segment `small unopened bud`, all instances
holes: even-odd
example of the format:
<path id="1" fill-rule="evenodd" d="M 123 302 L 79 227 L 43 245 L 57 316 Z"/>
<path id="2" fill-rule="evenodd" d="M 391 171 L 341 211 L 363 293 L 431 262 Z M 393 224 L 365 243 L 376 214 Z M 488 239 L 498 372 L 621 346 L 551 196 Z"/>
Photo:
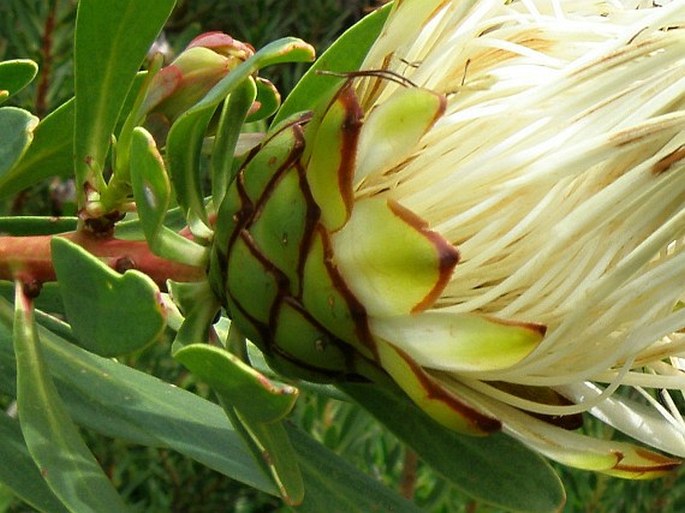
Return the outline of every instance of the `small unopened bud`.
<path id="1" fill-rule="evenodd" d="M 251 56 L 254 52 L 251 46 L 236 40 L 225 34 L 217 32 L 210 32 L 199 36 L 192 40 L 183 52 L 169 65 L 161 69 L 153 79 L 147 93 L 143 108 L 145 112 L 162 114 L 170 123 L 205 95 L 213 86 L 233 69 Z"/>

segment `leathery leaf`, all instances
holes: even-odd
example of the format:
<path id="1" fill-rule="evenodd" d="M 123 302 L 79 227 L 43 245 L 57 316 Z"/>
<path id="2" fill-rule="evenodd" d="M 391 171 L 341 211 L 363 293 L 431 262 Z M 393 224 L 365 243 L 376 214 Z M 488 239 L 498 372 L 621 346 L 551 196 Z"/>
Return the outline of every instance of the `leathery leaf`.
<path id="1" fill-rule="evenodd" d="M 304 498 L 304 486 L 297 462 L 297 456 L 280 420 L 291 410 L 298 395 L 297 389 L 288 385 L 278 386 L 225 350 L 203 344 L 192 344 L 177 351 L 174 356 L 201 380 L 209 384 L 218 396 L 224 408 L 234 425 L 243 436 L 265 471 L 271 475 L 278 487 L 284 500 L 290 504 L 299 504 Z"/>
<path id="2" fill-rule="evenodd" d="M 224 399 L 225 403 L 239 410 L 243 416 L 257 422 L 273 422 L 281 419 L 290 412 L 298 396 L 298 390 L 292 386 L 274 384 L 261 374 L 224 349 L 206 344 L 192 344 L 179 349 L 173 356 L 201 380 L 208 384 Z"/>
<path id="3" fill-rule="evenodd" d="M 17 284 L 15 306 L 14 333 L 14 343 L 17 366 L 17 402 L 23 435 L 30 453 L 50 489 L 71 512 L 95 511 L 105 513 L 121 513 L 128 510 L 125 505 L 83 440 L 60 398 L 45 360 L 33 313 L 33 303 L 23 294 L 21 284 Z"/>
<path id="4" fill-rule="evenodd" d="M 557 513 L 563 509 L 566 497 L 562 484 L 552 468 L 542 457 L 506 435 L 498 433 L 483 437 L 466 436 L 438 425 L 424 412 L 395 388 L 382 388 L 374 385 L 346 384 L 340 387 L 417 452 L 424 461 L 465 493 L 500 510 L 534 513 Z"/>
<path id="5" fill-rule="evenodd" d="M 189 265 L 197 265 L 202 263 L 205 258 L 205 251 L 203 247 L 175 232 L 163 224 L 171 201 L 171 187 L 162 158 L 157 149 L 153 138 L 144 128 L 138 127 L 133 130 L 131 141 L 131 161 L 130 166 L 132 186 L 139 216 L 146 240 L 155 254 Z"/>
<path id="6" fill-rule="evenodd" d="M 31 82 L 36 75 L 38 70 L 38 65 L 33 61 L 25 59 L 18 59 L 0 62 L 0 103 L 5 100 L 13 96 Z"/>
<path id="7" fill-rule="evenodd" d="M 0 139 L 0 180 L 11 170 L 13 166 L 25 152 L 33 139 L 33 132 L 38 123 L 38 118 L 34 116 L 27 111 L 14 107 L 4 107 L 0 109 L 0 131 L 3 135 Z"/>
<path id="8" fill-rule="evenodd" d="M 54 264 L 65 309 L 74 333 L 83 347 L 103 356 L 116 356 L 140 349 L 151 343 L 160 335 L 166 324 L 165 312 L 160 302 L 159 289 L 147 275 L 135 270 L 130 270 L 121 275 L 108 267 L 81 247 L 63 238 L 54 237 L 51 245 Z M 126 336 L 121 335 L 121 319 L 126 319 L 127 325 Z"/>

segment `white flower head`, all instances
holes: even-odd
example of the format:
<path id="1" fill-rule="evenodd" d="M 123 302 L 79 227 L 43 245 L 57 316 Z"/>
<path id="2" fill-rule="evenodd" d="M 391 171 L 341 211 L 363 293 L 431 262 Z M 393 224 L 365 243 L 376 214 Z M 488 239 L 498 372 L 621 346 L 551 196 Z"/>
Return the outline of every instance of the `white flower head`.
<path id="1" fill-rule="evenodd" d="M 388 22 L 367 56 L 353 89 L 363 113 L 352 183 L 354 202 L 348 222 L 331 226 L 336 266 L 353 294 L 365 306 L 379 361 L 416 401 L 445 424 L 478 432 L 494 418 L 502 429 L 549 456 L 570 465 L 631 477 L 652 476 L 677 464 L 677 460 L 622 443 L 600 441 L 557 427 L 552 420 L 588 412 L 643 443 L 676 456 L 685 457 L 685 423 L 676 405 L 685 386 L 684 360 L 685 350 L 685 292 L 685 1 L 677 0 L 659 8 L 636 1 L 563 0 L 396 0 Z M 444 239 L 455 252 L 442 254 L 445 272 L 427 289 L 411 289 L 392 272 L 392 253 L 373 265 L 381 249 L 365 255 L 356 242 L 393 224 L 375 210 L 379 201 L 391 206 L 400 218 L 416 217 L 417 232 Z M 437 388 L 449 396 L 473 426 L 454 421 L 434 399 Z M 403 246 L 402 236 L 387 236 L 377 244 L 396 244 L 388 253 Z M 368 223 L 376 215 L 378 227 Z"/>

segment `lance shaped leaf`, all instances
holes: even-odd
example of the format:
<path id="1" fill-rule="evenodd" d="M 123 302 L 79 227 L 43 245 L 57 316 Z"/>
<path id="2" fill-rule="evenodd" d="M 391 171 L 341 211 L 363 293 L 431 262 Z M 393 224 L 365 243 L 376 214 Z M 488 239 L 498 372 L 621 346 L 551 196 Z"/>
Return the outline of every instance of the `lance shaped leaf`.
<path id="1" fill-rule="evenodd" d="M 20 236 L 43 235 L 55 234 L 72 231 L 76 230 L 78 221 L 76 217 L 63 216 L 58 218 L 45 216 L 20 216 L 16 217 L 0 217 L 0 232 L 6 235 Z"/>
<path id="2" fill-rule="evenodd" d="M 30 453 L 51 490 L 70 511 L 96 511 L 104 513 L 121 513 L 127 511 L 126 506 L 89 450 L 65 408 L 46 365 L 33 314 L 33 305 L 23 294 L 18 283 L 15 304 L 16 311 L 14 322 L 14 344 L 17 363 L 17 401 L 23 435 Z"/>
<path id="3" fill-rule="evenodd" d="M 66 313 L 75 335 L 82 346 L 100 355 L 111 356 L 123 354 L 140 349 L 151 343 L 160 335 L 166 324 L 165 313 L 159 297 L 159 289 L 149 277 L 138 271 L 132 269 L 121 275 L 108 267 L 98 259 L 77 245 L 63 238 L 54 237 L 51 244 L 54 265 Z M 122 319 L 126 319 L 127 330 L 125 335 L 120 334 Z"/>
<path id="4" fill-rule="evenodd" d="M 399 204 L 381 199 L 370 198 L 355 202 L 351 217 L 344 227 L 331 236 L 335 261 L 346 283 L 365 308 L 369 316 L 390 316 L 422 311 L 434 302 L 448 281 L 459 258 L 457 250 L 437 233 L 429 230 L 425 222 Z"/>
<path id="5" fill-rule="evenodd" d="M 33 132 L 38 123 L 38 118 L 34 116 L 27 111 L 14 107 L 4 107 L 0 109 L 0 133 L 4 135 L 0 139 L 0 181 L 10 171 L 15 163 L 19 160 L 31 143 L 33 139 Z"/>
<path id="6" fill-rule="evenodd" d="M 74 101 L 70 100 L 59 107 L 39 122 L 33 133 L 33 141 L 10 171 L 0 176 L 0 197 L 9 196 L 48 177 L 55 175 L 64 176 L 73 172 L 73 151 Z"/>
<path id="7" fill-rule="evenodd" d="M 240 134 L 242 125 L 245 121 L 258 93 L 258 89 L 255 82 L 252 78 L 248 78 L 238 86 L 229 96 L 224 104 L 218 126 L 213 146 L 211 163 L 212 175 L 212 201 L 217 212 L 220 210 L 221 203 L 231 182 L 234 178 L 233 171 L 233 158 Z"/>
<path id="8" fill-rule="evenodd" d="M 273 477 L 285 501 L 295 505 L 302 501 L 304 494 L 304 488 L 301 474 L 296 463 L 297 457 L 286 432 L 280 421 L 293 407 L 298 394 L 297 389 L 288 385 L 278 386 L 225 350 L 204 344 L 193 344 L 178 350 L 173 356 L 204 382 L 208 383 L 219 397 L 224 408 L 236 427 L 243 435 L 261 466 Z"/>
<path id="9" fill-rule="evenodd" d="M 157 149 L 154 139 L 144 128 L 138 127 L 133 130 L 131 141 L 131 160 L 130 164 L 131 182 L 138 212 L 146 239 L 152 251 L 159 256 L 190 265 L 198 265 L 202 263 L 205 257 L 205 251 L 203 247 L 175 232 L 163 224 L 165 220 L 171 200 L 171 187 L 163 160 Z"/>
<path id="10" fill-rule="evenodd" d="M 301 471 L 297 463 L 298 455 L 293 447 L 285 427 L 282 421 L 267 423 L 256 422 L 248 417 L 243 417 L 238 410 L 224 407 L 236 430 L 240 432 L 257 460 L 267 474 L 271 476 L 275 483 L 283 500 L 290 505 L 298 505 L 302 503 L 305 497 L 305 488 Z"/>
<path id="11" fill-rule="evenodd" d="M 123 104 L 151 44 L 159 32 L 175 4 L 175 0 L 163 0 L 142 3 L 135 0 L 120 0 L 114 9 L 111 4 L 94 0 L 82 0 L 78 5 L 75 40 L 75 80 L 76 102 L 75 141 L 76 173 L 79 190 L 86 183 L 96 184 L 103 179 L 101 175 L 109 148 L 111 135 L 114 130 Z"/>
<path id="12" fill-rule="evenodd" d="M 425 462 L 466 494 L 500 509 L 530 513 L 556 513 L 562 510 L 566 497 L 560 480 L 548 463 L 541 457 L 509 437 L 499 433 L 481 437 L 463 435 L 438 425 L 423 411 L 391 386 L 387 388 L 357 384 L 345 384 L 340 387 L 418 453 Z"/>
<path id="13" fill-rule="evenodd" d="M 39 330 L 48 365 L 70 414 L 79 425 L 108 436 L 147 446 L 173 449 L 225 475 L 271 494 L 277 493 L 275 486 L 264 476 L 241 440 L 228 423 L 220 407 L 189 392 L 109 358 L 102 358 L 71 343 L 41 326 Z M 0 378 L 0 390 L 9 395 L 14 395 L 15 362 L 11 348 L 12 338 L 6 327 L 10 306 L 4 300 L 0 300 L 0 367 L 10 383 Z"/>
<path id="14" fill-rule="evenodd" d="M 112 437 L 119 437 L 135 443 L 174 449 L 230 477 L 271 494 L 278 492 L 272 482 L 265 476 L 226 419 L 226 415 L 218 405 L 113 360 L 100 357 L 71 344 L 47 330 L 39 328 L 48 363 L 57 383 L 59 391 L 76 423 Z M 303 472 L 307 493 L 298 510 L 304 513 L 327 511 L 334 513 L 367 513 L 371 511 L 391 511 L 399 513 L 418 513 L 418 509 L 396 493 L 354 467 L 348 462 L 287 422 L 285 427 L 297 450 L 297 459 Z M 14 394 L 14 364 L 11 335 L 4 326 L 12 319 L 12 307 L 0 298 L 0 390 L 10 395 Z"/>
<path id="15" fill-rule="evenodd" d="M 349 71 L 358 70 L 368 50 L 378 36 L 389 13 L 392 4 L 388 3 L 365 17 L 339 37 L 316 61 L 299 81 L 295 87 L 288 96 L 272 121 L 271 127 L 275 126 L 296 113 L 308 110 L 326 96 L 330 97 L 339 87 L 342 78 L 333 75 L 329 72 L 344 74 Z"/>
<path id="16" fill-rule="evenodd" d="M 25 59 L 17 59 L 0 62 L 0 103 L 11 97 L 28 85 L 34 78 L 38 70 L 38 65 L 33 61 Z"/>
<path id="17" fill-rule="evenodd" d="M 18 422 L 3 413 L 0 417 L 0 459 L 3 463 L 0 467 L 0 482 L 10 489 L 12 493 L 32 507 L 41 512 L 50 513 L 65 513 L 69 511 L 63 506 L 52 492 L 45 482 L 28 451 Z"/>

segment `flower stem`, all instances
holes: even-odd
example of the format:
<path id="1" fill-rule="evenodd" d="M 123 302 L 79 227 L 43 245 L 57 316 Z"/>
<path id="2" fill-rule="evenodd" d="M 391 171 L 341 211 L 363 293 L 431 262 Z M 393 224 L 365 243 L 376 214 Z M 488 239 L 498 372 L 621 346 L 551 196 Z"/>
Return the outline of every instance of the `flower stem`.
<path id="1" fill-rule="evenodd" d="M 132 269 L 136 269 L 148 275 L 161 289 L 166 289 L 166 281 L 169 279 L 180 282 L 201 281 L 205 275 L 203 268 L 178 263 L 163 259 L 153 254 L 145 242 L 119 239 L 112 236 L 97 236 L 84 231 L 52 235 L 30 236 L 0 236 L 0 280 L 20 280 L 26 285 L 39 288 L 43 283 L 56 280 L 51 253 L 51 239 L 56 236 L 67 238 L 101 259 L 110 267 L 120 272 Z"/>

